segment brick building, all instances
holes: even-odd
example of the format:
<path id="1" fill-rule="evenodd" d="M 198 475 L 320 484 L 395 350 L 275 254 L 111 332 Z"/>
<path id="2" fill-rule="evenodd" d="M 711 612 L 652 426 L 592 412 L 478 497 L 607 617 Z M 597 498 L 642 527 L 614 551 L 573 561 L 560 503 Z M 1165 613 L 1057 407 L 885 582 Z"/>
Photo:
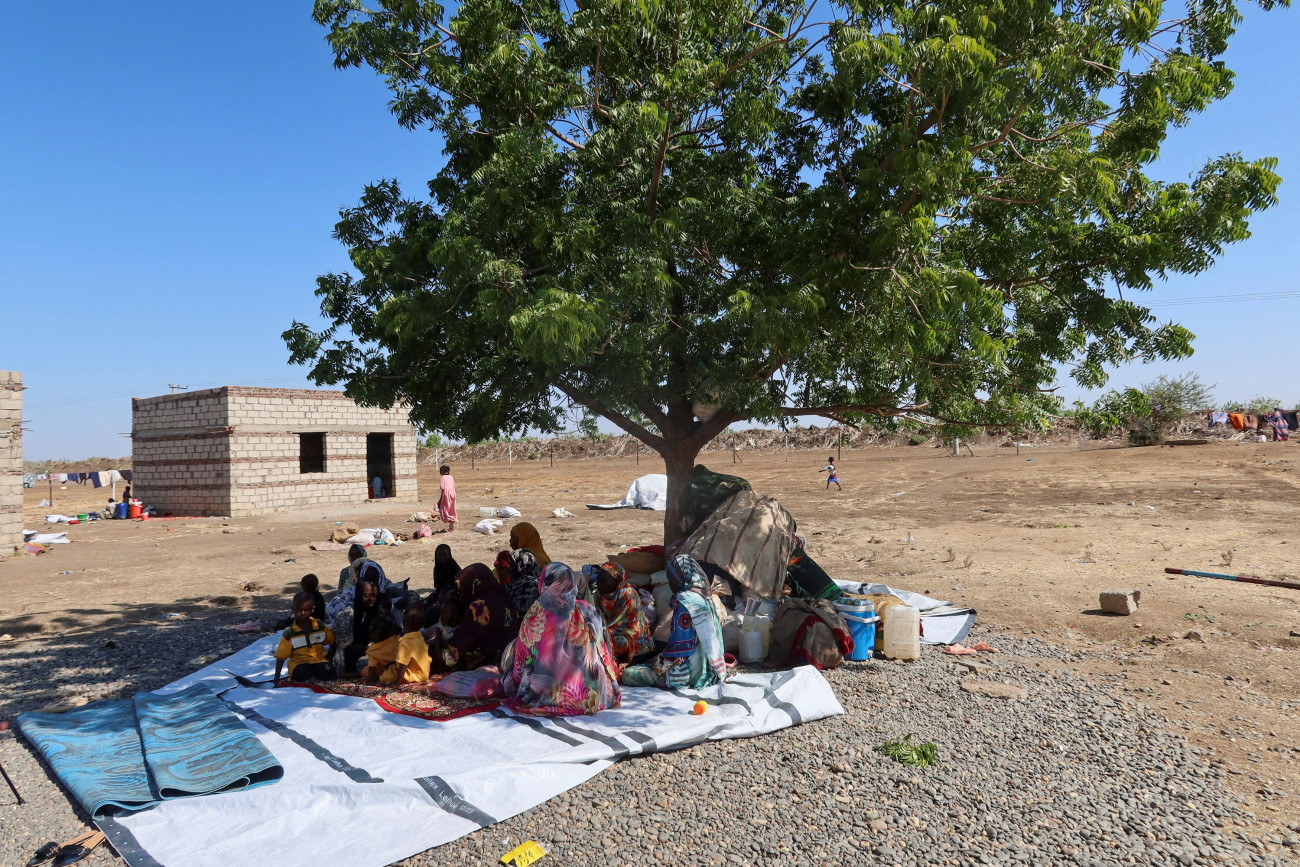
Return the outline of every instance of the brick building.
<path id="1" fill-rule="evenodd" d="M 22 404 L 22 380 L 20 372 L 0 371 L 0 556 L 11 554 L 21 546 L 23 523 L 23 489 L 22 485 L 23 457 L 21 422 Z"/>
<path id="2" fill-rule="evenodd" d="M 133 400 L 133 496 L 164 514 L 247 516 L 282 510 L 367 501 L 372 478 L 380 477 L 386 498 L 413 503 L 417 498 L 416 465 L 416 434 L 405 410 L 361 407 L 342 392 L 225 386 Z"/>

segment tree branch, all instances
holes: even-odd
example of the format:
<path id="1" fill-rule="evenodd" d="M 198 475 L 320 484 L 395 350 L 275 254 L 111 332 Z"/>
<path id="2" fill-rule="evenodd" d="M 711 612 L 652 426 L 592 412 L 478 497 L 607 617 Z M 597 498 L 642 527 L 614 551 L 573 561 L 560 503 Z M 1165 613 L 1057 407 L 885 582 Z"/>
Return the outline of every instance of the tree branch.
<path id="1" fill-rule="evenodd" d="M 664 437 L 656 435 L 624 414 L 606 405 L 603 401 L 564 381 L 557 381 L 554 386 L 570 398 L 604 417 L 661 454 L 666 444 Z"/>

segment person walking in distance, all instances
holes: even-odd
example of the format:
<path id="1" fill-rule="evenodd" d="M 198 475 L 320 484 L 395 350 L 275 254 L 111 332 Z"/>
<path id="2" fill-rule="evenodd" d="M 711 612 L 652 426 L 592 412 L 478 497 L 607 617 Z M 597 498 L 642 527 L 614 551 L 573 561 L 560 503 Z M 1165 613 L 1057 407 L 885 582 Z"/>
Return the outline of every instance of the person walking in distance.
<path id="1" fill-rule="evenodd" d="M 828 458 L 828 465 L 821 471 L 828 473 L 828 477 L 826 485 L 826 490 L 828 490 L 831 483 L 835 484 L 838 490 L 842 490 L 838 477 L 834 455 Z"/>

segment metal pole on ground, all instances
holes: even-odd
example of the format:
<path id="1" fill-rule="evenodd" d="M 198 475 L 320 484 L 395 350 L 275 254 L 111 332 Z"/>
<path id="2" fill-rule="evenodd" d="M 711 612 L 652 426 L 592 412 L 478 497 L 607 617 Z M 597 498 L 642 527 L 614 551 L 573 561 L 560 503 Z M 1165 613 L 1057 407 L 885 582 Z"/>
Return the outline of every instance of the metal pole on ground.
<path id="1" fill-rule="evenodd" d="M 508 467 L 512 467 L 513 459 L 513 447 L 512 443 L 508 443 Z"/>
<path id="2" fill-rule="evenodd" d="M 0 765 L 0 773 L 13 793 L 17 801 L 17 805 L 23 805 L 24 801 L 15 785 L 3 767 L 3 765 Z"/>
<path id="3" fill-rule="evenodd" d="M 786 433 L 784 439 L 785 457 L 785 461 L 788 462 L 789 458 L 789 442 L 788 433 Z"/>
<path id="4" fill-rule="evenodd" d="M 550 465 L 553 469 L 554 465 L 554 446 L 553 441 L 550 447 L 549 451 L 550 459 Z"/>

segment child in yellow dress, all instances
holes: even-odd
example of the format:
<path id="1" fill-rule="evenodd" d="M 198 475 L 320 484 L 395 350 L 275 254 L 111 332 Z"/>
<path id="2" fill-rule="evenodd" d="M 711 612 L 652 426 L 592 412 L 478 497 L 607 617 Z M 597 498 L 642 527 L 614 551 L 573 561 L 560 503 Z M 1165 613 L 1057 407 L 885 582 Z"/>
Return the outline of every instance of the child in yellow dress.
<path id="1" fill-rule="evenodd" d="M 376 683 L 385 670 L 396 661 L 399 644 L 396 627 L 392 620 L 384 618 L 375 623 L 370 632 L 371 641 L 364 652 L 368 663 L 361 671 L 362 678 L 371 683 Z"/>
<path id="2" fill-rule="evenodd" d="M 384 685 L 393 685 L 424 682 L 429 679 L 431 659 L 426 641 L 421 631 L 424 626 L 424 609 L 413 604 L 406 612 L 403 618 L 404 633 L 399 642 L 395 662 L 380 675 L 380 683 Z"/>

